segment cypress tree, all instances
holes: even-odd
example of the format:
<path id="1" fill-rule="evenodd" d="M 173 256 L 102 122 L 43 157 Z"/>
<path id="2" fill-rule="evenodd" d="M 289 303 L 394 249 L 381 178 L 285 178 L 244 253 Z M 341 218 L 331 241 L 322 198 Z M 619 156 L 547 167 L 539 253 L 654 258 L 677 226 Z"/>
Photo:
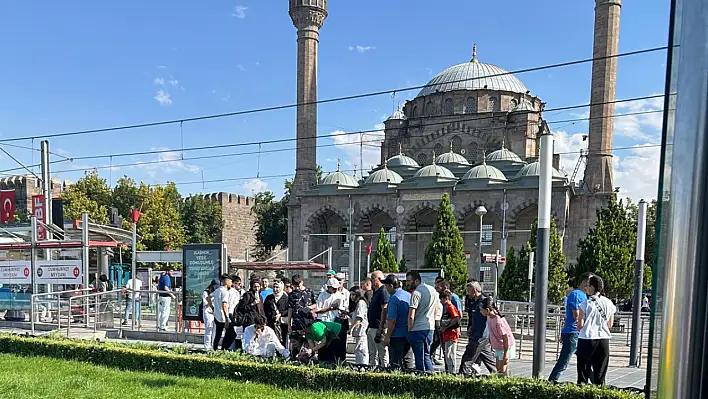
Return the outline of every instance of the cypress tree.
<path id="1" fill-rule="evenodd" d="M 384 228 L 381 228 L 377 244 L 377 248 L 371 263 L 373 270 L 379 270 L 385 273 L 393 273 L 398 272 L 398 264 L 393 253 L 391 243 L 386 237 Z"/>
<path id="2" fill-rule="evenodd" d="M 468 278 L 466 257 L 464 251 L 463 239 L 457 226 L 453 212 L 450 205 L 450 200 L 448 195 L 444 194 L 439 207 L 436 224 L 433 233 L 431 241 L 426 250 L 424 264 L 424 268 L 444 269 L 445 277 L 449 282 L 451 287 L 455 292 L 464 292 L 464 288 Z"/>

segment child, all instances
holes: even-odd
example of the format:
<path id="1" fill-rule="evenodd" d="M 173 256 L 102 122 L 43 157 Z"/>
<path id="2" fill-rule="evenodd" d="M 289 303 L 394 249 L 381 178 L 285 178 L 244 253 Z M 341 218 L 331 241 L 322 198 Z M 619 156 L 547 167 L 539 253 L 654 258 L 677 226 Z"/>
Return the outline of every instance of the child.
<path id="1" fill-rule="evenodd" d="M 508 376 L 508 367 L 510 358 L 516 357 L 515 346 L 515 341 L 510 326 L 504 317 L 496 307 L 492 298 L 488 297 L 483 300 L 481 311 L 484 316 L 486 316 L 488 321 L 487 326 L 489 333 L 489 338 L 490 344 L 495 353 L 497 370 L 501 375 Z"/>
<path id="2" fill-rule="evenodd" d="M 458 370 L 459 366 L 457 362 L 457 348 L 460 335 L 460 331 L 459 324 L 461 317 L 459 310 L 452 304 L 450 291 L 444 291 L 440 296 L 440 300 L 444 310 L 441 320 L 442 341 L 444 346 L 445 361 L 447 372 L 453 374 Z"/>

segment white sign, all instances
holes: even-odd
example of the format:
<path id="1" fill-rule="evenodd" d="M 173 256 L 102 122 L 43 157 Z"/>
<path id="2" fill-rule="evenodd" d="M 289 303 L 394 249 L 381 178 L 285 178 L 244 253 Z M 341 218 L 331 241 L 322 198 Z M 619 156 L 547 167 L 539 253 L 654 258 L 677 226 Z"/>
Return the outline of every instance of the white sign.
<path id="1" fill-rule="evenodd" d="M 31 284 L 31 262 L 27 261 L 7 261 L 3 262 L 0 262 L 0 284 L 21 284 L 25 285 Z"/>
<path id="2" fill-rule="evenodd" d="M 488 293 L 493 293 L 494 291 L 494 282 L 483 282 L 481 283 L 483 292 Z"/>
<path id="3" fill-rule="evenodd" d="M 37 268 L 35 273 L 36 283 L 39 284 L 74 284 L 78 285 L 83 283 L 83 273 L 81 261 L 73 260 L 58 260 L 56 261 L 45 261 L 37 262 Z"/>

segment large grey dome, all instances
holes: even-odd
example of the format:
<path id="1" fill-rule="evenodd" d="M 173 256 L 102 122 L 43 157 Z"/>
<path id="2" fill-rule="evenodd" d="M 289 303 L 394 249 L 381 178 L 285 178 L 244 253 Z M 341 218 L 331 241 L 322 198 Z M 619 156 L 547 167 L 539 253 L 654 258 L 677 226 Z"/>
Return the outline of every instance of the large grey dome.
<path id="1" fill-rule="evenodd" d="M 402 177 L 397 173 L 391 170 L 386 167 L 382 168 L 370 174 L 365 180 L 365 184 L 375 184 L 379 183 L 398 184 L 403 181 Z"/>
<path id="2" fill-rule="evenodd" d="M 462 180 L 485 179 L 495 180 L 502 181 L 507 181 L 506 177 L 500 170 L 493 166 L 483 163 L 483 164 L 476 166 L 472 168 L 463 176 Z"/>
<path id="3" fill-rule="evenodd" d="M 526 165 L 518 172 L 514 178 L 516 179 L 529 176 L 540 176 L 540 163 L 537 161 Z M 554 168 L 552 168 L 552 175 L 553 179 L 561 178 L 562 179 L 567 179 L 566 175 Z"/>
<path id="4" fill-rule="evenodd" d="M 416 97 L 426 96 L 438 92 L 448 92 L 458 90 L 479 90 L 483 89 L 490 90 L 507 91 L 517 93 L 525 93 L 529 90 L 519 79 L 505 70 L 495 65 L 478 62 L 476 56 L 476 50 L 475 48 L 472 61 L 450 67 L 440 73 L 431 80 L 428 83 L 419 93 Z"/>
<path id="5" fill-rule="evenodd" d="M 422 168 L 416 172 L 413 178 L 424 178 L 429 177 L 448 178 L 455 179 L 454 174 L 448 169 L 442 166 L 434 164 L 432 164 Z"/>
<path id="6" fill-rule="evenodd" d="M 341 171 L 339 162 L 338 161 L 337 171 L 332 173 L 327 174 L 320 183 L 320 185 L 332 185 L 348 187 L 358 187 L 359 185 L 356 179 L 352 176 L 346 174 Z"/>
<path id="7" fill-rule="evenodd" d="M 519 156 L 506 148 L 502 146 L 502 148 L 493 152 L 486 156 L 486 160 L 491 163 L 496 162 L 523 162 Z"/>
<path id="8" fill-rule="evenodd" d="M 463 155 L 455 153 L 451 147 L 451 150 L 436 157 L 435 163 L 440 164 L 446 164 L 451 165 L 449 164 L 469 165 L 468 161 Z"/>
<path id="9" fill-rule="evenodd" d="M 405 155 L 402 152 L 390 158 L 386 162 L 389 167 L 395 167 L 404 166 L 418 168 L 420 167 L 418 163 L 413 159 Z"/>

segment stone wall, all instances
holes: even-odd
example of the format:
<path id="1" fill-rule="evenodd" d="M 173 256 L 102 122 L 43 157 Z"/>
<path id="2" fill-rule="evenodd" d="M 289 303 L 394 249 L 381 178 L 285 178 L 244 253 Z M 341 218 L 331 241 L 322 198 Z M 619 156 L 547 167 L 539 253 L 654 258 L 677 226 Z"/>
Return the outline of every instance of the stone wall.
<path id="1" fill-rule="evenodd" d="M 253 198 L 241 195 L 231 194 L 221 192 L 208 195 L 205 197 L 222 205 L 222 219 L 224 223 L 220 242 L 226 244 L 229 255 L 232 259 L 243 259 L 245 254 L 246 250 L 252 251 L 255 244 L 255 231 L 256 215 L 252 212 Z"/>

